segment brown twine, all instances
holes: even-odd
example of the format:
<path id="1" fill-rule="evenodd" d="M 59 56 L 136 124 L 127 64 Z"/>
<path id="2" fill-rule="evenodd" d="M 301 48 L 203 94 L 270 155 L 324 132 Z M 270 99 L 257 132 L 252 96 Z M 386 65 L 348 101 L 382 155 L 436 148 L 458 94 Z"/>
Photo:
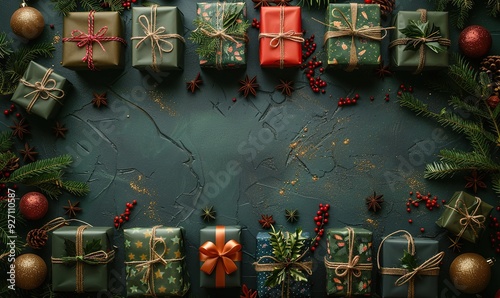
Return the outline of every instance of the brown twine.
<path id="1" fill-rule="evenodd" d="M 408 243 L 408 251 L 413 257 L 415 254 L 415 246 L 414 239 L 408 231 L 402 230 L 398 230 L 383 238 L 378 248 L 377 255 L 377 267 L 382 275 L 402 275 L 395 282 L 395 286 L 401 286 L 408 283 L 408 298 L 414 298 L 415 296 L 414 290 L 415 284 L 415 276 L 438 276 L 440 270 L 439 266 L 444 256 L 444 252 L 440 252 L 428 259 L 412 271 L 401 268 L 391 268 L 381 267 L 380 262 L 380 254 L 383 243 L 390 237 L 399 233 L 404 233 Z"/>
<path id="2" fill-rule="evenodd" d="M 149 39 L 151 42 L 152 66 L 153 71 L 158 72 L 159 68 L 157 62 L 156 48 L 158 50 L 160 58 L 162 60 L 163 52 L 168 53 L 172 52 L 174 49 L 174 45 L 166 39 L 175 38 L 185 42 L 184 38 L 181 35 L 173 33 L 174 34 L 165 34 L 166 29 L 164 26 L 156 27 L 157 15 L 157 9 L 158 5 L 151 5 L 150 17 L 151 21 L 144 15 L 140 15 L 138 19 L 139 23 L 143 29 L 145 35 L 143 36 L 131 37 L 131 40 L 139 40 L 135 47 L 136 49 L 139 48 L 142 43 Z M 167 48 L 164 48 L 159 42 L 166 44 Z"/>
<path id="3" fill-rule="evenodd" d="M 166 266 L 170 262 L 177 262 L 182 261 L 184 257 L 180 258 L 164 259 L 163 257 L 167 252 L 167 244 L 163 238 L 156 237 L 156 230 L 163 226 L 159 225 L 152 228 L 151 236 L 149 242 L 149 260 L 143 261 L 133 261 L 125 262 L 126 265 L 134 265 L 139 270 L 146 268 L 141 281 L 149 286 L 148 287 L 146 294 L 153 297 L 157 297 L 154 286 L 153 266 L 158 263 L 162 264 Z M 163 246 L 163 250 L 160 254 L 156 252 L 156 246 L 159 244 Z"/>
<path id="4" fill-rule="evenodd" d="M 84 291 L 84 286 L 83 281 L 84 283 L 83 268 L 83 263 L 81 262 L 77 262 L 76 265 L 76 292 L 79 293 L 83 293 Z M 80 226 L 77 228 L 76 237 L 76 256 L 81 256 L 84 254 L 83 245 L 83 231 L 88 227 L 86 226 Z"/>
<path id="5" fill-rule="evenodd" d="M 347 227 L 348 233 L 348 238 L 349 244 L 348 251 L 349 249 L 348 261 L 347 263 L 337 262 L 332 262 L 327 260 L 326 255 L 324 258 L 325 267 L 329 269 L 334 269 L 337 276 L 342 277 L 347 276 L 348 280 L 348 287 L 346 295 L 348 297 L 352 296 L 352 286 L 353 281 L 352 280 L 353 276 L 359 278 L 362 273 L 361 271 L 372 271 L 372 263 L 359 263 L 360 255 L 353 256 L 354 248 L 354 242 L 355 232 L 351 227 Z"/>
<path id="6" fill-rule="evenodd" d="M 270 43 L 270 47 L 275 48 L 280 47 L 280 69 L 284 68 L 285 52 L 285 40 L 288 40 L 301 43 L 304 42 L 303 33 L 301 32 L 298 33 L 293 30 L 290 30 L 284 33 L 285 6 L 280 6 L 280 23 L 279 27 L 280 33 L 259 33 L 259 39 L 264 37 L 271 38 Z"/>
<path id="7" fill-rule="evenodd" d="M 439 30 L 431 33 L 428 37 L 416 38 L 400 38 L 393 41 L 389 44 L 389 49 L 395 46 L 411 44 L 415 47 L 419 47 L 419 63 L 416 70 L 413 74 L 418 74 L 422 72 L 424 68 L 426 59 L 426 50 L 424 44 L 430 42 L 437 42 L 441 45 L 446 46 L 450 46 L 451 42 L 449 38 L 444 38 L 439 34 Z M 427 9 L 419 9 L 421 22 L 423 23 L 427 22 Z"/>
<path id="8" fill-rule="evenodd" d="M 62 105 L 62 104 L 59 100 L 63 98 L 65 94 L 63 90 L 55 87 L 57 83 L 55 79 L 48 79 L 53 72 L 53 68 L 49 68 L 45 73 L 41 81 L 36 81 L 34 84 L 27 81 L 23 78 L 20 79 L 20 82 L 26 86 L 35 90 L 29 93 L 24 96 L 25 97 L 33 96 L 26 108 L 26 112 L 30 113 L 33 107 L 38 99 L 47 100 L 50 98 L 54 100 L 58 103 Z M 59 92 L 59 95 L 58 95 L 51 92 Z"/>
<path id="9" fill-rule="evenodd" d="M 462 227 L 461 231 L 457 234 L 456 242 L 460 239 L 465 231 L 470 227 L 476 237 L 478 236 L 478 231 L 476 231 L 475 224 L 479 230 L 480 229 L 485 228 L 484 223 L 486 219 L 484 215 L 476 215 L 481 205 L 482 200 L 475 196 L 476 202 L 476 208 L 470 214 L 466 204 L 462 199 L 458 199 L 455 203 L 455 207 L 450 207 L 449 205 L 445 205 L 445 207 L 450 209 L 458 213 L 463 216 L 459 222 Z"/>

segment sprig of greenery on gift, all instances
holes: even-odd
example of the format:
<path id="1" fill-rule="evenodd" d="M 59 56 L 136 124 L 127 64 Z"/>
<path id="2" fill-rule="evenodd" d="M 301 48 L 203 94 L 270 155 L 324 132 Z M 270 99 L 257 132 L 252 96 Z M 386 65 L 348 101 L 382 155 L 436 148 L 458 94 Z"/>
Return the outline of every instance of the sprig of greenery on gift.
<path id="1" fill-rule="evenodd" d="M 411 50 L 416 51 L 422 46 L 427 46 L 431 50 L 436 53 L 444 52 L 447 48 L 436 41 L 423 42 L 422 38 L 437 38 L 441 36 L 440 32 L 440 28 L 428 22 L 423 22 L 419 20 L 410 20 L 408 25 L 405 28 L 398 30 L 408 38 L 417 39 L 413 42 L 411 42 L 406 45 L 404 50 Z"/>
<path id="2" fill-rule="evenodd" d="M 300 0 L 298 4 L 298 5 L 302 6 L 306 6 L 310 8 L 322 8 L 326 7 L 329 3 L 331 1 L 327 0 Z M 334 2 L 336 2 L 335 0 Z"/>
<path id="3" fill-rule="evenodd" d="M 444 127 L 448 127 L 465 138 L 469 144 L 470 150 L 463 150 L 455 148 L 441 149 L 438 155 L 440 160 L 426 165 L 424 177 L 430 179 L 438 179 L 453 176 L 460 173 L 474 171 L 489 174 L 492 181 L 492 188 L 500 196 L 500 165 L 497 154 L 500 143 L 500 104 L 494 105 L 489 100 L 493 93 L 491 79 L 485 72 L 476 72 L 464 58 L 456 56 L 454 64 L 449 67 L 447 81 L 437 83 L 442 91 L 449 93 L 448 104 L 437 111 L 432 111 L 425 103 L 418 99 L 411 93 L 405 92 L 400 97 L 400 105 L 412 110 L 418 115 L 424 116 L 435 120 Z"/>
<path id="4" fill-rule="evenodd" d="M 122 4 L 122 0 L 51 0 L 54 4 L 54 9 L 64 15 L 67 15 L 68 13 L 77 11 L 80 9 L 84 11 L 88 11 L 92 10 L 97 11 L 103 11 L 108 10 L 121 12 L 125 9 Z"/>
<path id="5" fill-rule="evenodd" d="M 68 239 L 64 239 L 65 248 L 66 256 L 61 258 L 64 263 L 68 265 L 75 265 L 77 261 L 76 247 L 76 243 L 73 241 Z M 100 240 L 98 239 L 94 239 L 92 240 L 87 242 L 83 248 L 84 255 L 90 254 L 96 252 L 100 250 L 102 250 L 102 244 Z"/>
<path id="6" fill-rule="evenodd" d="M 224 33 L 238 40 L 246 37 L 246 32 L 249 26 L 249 22 L 246 20 L 241 20 L 243 14 L 244 6 L 242 5 L 228 5 L 224 7 L 222 18 L 222 28 L 216 28 L 217 16 L 214 14 L 210 20 L 206 20 L 200 16 L 194 19 L 193 24 L 198 28 L 192 32 L 189 39 L 199 45 L 196 49 L 196 53 L 201 56 L 209 59 L 214 57 L 218 51 L 218 47 L 220 46 L 220 39 L 208 36 L 202 32 L 202 29 L 212 32 L 215 30 L 219 30 L 224 29 Z M 214 5 L 218 5 L 216 2 Z"/>
<path id="7" fill-rule="evenodd" d="M 417 260 L 416 256 L 409 253 L 408 251 L 404 250 L 404 253 L 402 258 L 400 259 L 402 268 L 403 268 L 411 272 L 412 271 L 416 268 L 418 267 Z"/>
<path id="8" fill-rule="evenodd" d="M 455 23 L 458 28 L 463 28 L 468 20 L 470 12 L 475 4 L 474 0 L 437 0 L 436 7 L 437 11 L 450 11 L 452 16 L 451 20 Z M 485 4 L 490 15 L 497 17 L 500 13 L 500 0 L 484 0 Z"/>
<path id="9" fill-rule="evenodd" d="M 273 232 L 269 232 L 273 255 L 280 263 L 284 263 L 285 266 L 276 267 L 269 276 L 266 281 L 265 285 L 271 287 L 283 284 L 288 275 L 296 281 L 307 281 L 307 278 L 304 272 L 299 269 L 292 266 L 286 266 L 289 264 L 300 261 L 299 259 L 303 254 L 306 248 L 305 245 L 306 238 L 302 236 L 302 229 L 298 228 L 296 229 L 295 233 L 285 233 L 281 230 L 276 231 L 273 225 L 271 227 Z"/>

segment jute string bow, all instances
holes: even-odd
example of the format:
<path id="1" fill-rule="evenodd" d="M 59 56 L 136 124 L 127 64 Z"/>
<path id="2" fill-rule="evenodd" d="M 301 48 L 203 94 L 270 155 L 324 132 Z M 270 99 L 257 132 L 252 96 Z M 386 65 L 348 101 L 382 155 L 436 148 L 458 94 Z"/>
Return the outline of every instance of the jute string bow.
<path id="1" fill-rule="evenodd" d="M 347 227 L 348 233 L 348 240 L 349 244 L 348 249 L 349 254 L 347 263 L 337 262 L 332 262 L 327 260 L 326 255 L 324 258 L 325 267 L 328 269 L 334 269 L 335 274 L 340 277 L 347 277 L 347 287 L 346 296 L 351 297 L 353 293 L 353 277 L 359 278 L 363 271 L 372 271 L 372 263 L 359 263 L 360 258 L 359 254 L 354 256 L 354 250 L 355 232 L 351 227 Z"/>
<path id="2" fill-rule="evenodd" d="M 149 260 L 141 261 L 135 261 L 125 262 L 125 264 L 130 265 L 134 265 L 140 271 L 145 269 L 143 276 L 141 280 L 145 284 L 147 284 L 147 296 L 157 297 L 155 289 L 153 272 L 154 270 L 154 265 L 159 264 L 166 266 L 169 262 L 178 262 L 182 261 L 185 257 L 177 258 L 165 259 L 164 257 L 167 252 L 167 245 L 164 239 L 156 236 L 156 229 L 163 227 L 160 225 L 152 227 L 151 236 L 149 240 Z M 157 252 L 158 247 L 160 247 L 160 253 Z"/>
<path id="3" fill-rule="evenodd" d="M 455 236 L 457 236 L 456 240 L 458 241 L 462 236 L 466 230 L 470 228 L 476 237 L 478 236 L 478 232 L 475 228 L 480 229 L 485 228 L 484 223 L 486 219 L 484 215 L 476 215 L 480 208 L 482 200 L 475 196 L 476 202 L 476 207 L 470 214 L 466 204 L 464 200 L 458 199 L 455 203 L 454 208 L 448 205 L 444 205 L 448 208 L 458 213 L 463 216 L 459 222 L 462 227 L 461 231 Z"/>
<path id="4" fill-rule="evenodd" d="M 390 237 L 399 233 L 404 233 L 408 243 L 408 251 L 413 257 L 416 253 L 414 240 L 410 233 L 404 230 L 399 230 L 390 234 L 383 239 L 380 244 L 377 253 L 377 267 L 382 275 L 393 275 L 400 276 L 395 282 L 395 286 L 399 287 L 408 284 L 408 291 L 407 298 L 415 298 L 415 277 L 419 276 L 438 276 L 440 270 L 439 266 L 444 256 L 444 252 L 440 252 L 425 261 L 416 268 L 411 271 L 401 268 L 391 268 L 381 267 L 380 262 L 380 254 L 383 243 Z"/>
<path id="5" fill-rule="evenodd" d="M 450 46 L 451 42 L 450 40 L 441 36 L 439 31 L 434 31 L 428 37 L 414 38 L 400 38 L 395 40 L 390 43 L 389 48 L 395 47 L 395 46 L 411 44 L 416 48 L 419 47 L 419 60 L 417 68 L 414 74 L 420 74 L 424 68 L 426 60 L 426 52 L 425 43 L 432 42 L 437 42 L 441 45 L 446 46 Z M 423 23 L 427 22 L 427 10 L 423 9 L 419 9 L 421 22 Z"/>
<path id="6" fill-rule="evenodd" d="M 145 35 L 143 36 L 132 37 L 131 40 L 139 40 L 135 47 L 137 50 L 141 45 L 141 44 L 147 40 L 150 40 L 151 44 L 152 66 L 153 71 L 158 72 L 159 70 L 157 59 L 157 55 L 156 51 L 158 50 L 160 59 L 162 59 L 163 53 L 171 53 L 174 49 L 174 45 L 169 41 L 167 39 L 175 38 L 180 40 L 184 43 L 185 42 L 184 38 L 180 35 L 175 33 L 167 34 L 164 26 L 157 27 L 157 11 L 158 5 L 152 5 L 150 13 L 150 20 L 145 15 L 141 15 L 138 17 L 138 21 L 141 26 L 143 30 Z M 163 47 L 160 43 L 164 43 Z"/>
<path id="7" fill-rule="evenodd" d="M 59 100 L 63 98 L 65 94 L 63 90 L 55 87 L 57 83 L 55 79 L 48 79 L 53 72 L 53 68 L 49 68 L 45 73 L 41 80 L 42 81 L 36 81 L 34 84 L 27 81 L 23 78 L 20 79 L 20 82 L 24 85 L 30 88 L 33 88 L 34 90 L 24 96 L 25 97 L 33 96 L 30 101 L 26 108 L 26 112 L 30 113 L 33 107 L 38 99 L 47 100 L 50 98 L 54 100 L 58 103 L 62 105 L 62 104 Z"/>
<path id="8" fill-rule="evenodd" d="M 271 39 L 269 45 L 273 48 L 280 47 L 280 69 L 284 68 L 285 60 L 285 41 L 288 40 L 293 42 L 297 42 L 301 43 L 304 42 L 303 33 L 301 32 L 296 32 L 293 30 L 289 30 L 284 33 L 285 21 L 285 6 L 280 6 L 280 16 L 279 33 L 259 33 L 259 39 L 266 37 Z"/>

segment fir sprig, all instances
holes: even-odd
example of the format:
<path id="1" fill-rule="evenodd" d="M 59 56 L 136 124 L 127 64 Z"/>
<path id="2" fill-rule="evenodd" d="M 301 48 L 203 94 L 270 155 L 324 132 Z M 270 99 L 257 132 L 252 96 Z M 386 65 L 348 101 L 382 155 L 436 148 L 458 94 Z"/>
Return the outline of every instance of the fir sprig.
<path id="1" fill-rule="evenodd" d="M 12 53 L 12 49 L 11 47 L 12 41 L 8 39 L 7 34 L 4 32 L 0 32 L 0 59 L 2 59 L 8 56 Z"/>
<path id="2" fill-rule="evenodd" d="M 299 5 L 305 7 L 303 6 L 307 6 L 309 8 L 323 8 L 327 6 L 329 2 L 329 0 L 300 0 L 298 4 Z"/>
<path id="3" fill-rule="evenodd" d="M 105 11 L 104 7 L 108 7 L 110 11 L 114 11 L 123 12 L 124 8 L 121 0 L 105 0 L 101 1 L 97 0 L 51 0 L 54 4 L 54 9 L 64 15 L 66 15 L 71 12 L 74 12 L 79 10 L 86 11 L 94 10 L 95 11 Z"/>
<path id="4" fill-rule="evenodd" d="M 458 28 L 463 28 L 467 22 L 469 17 L 470 12 L 475 4 L 474 0 L 437 0 L 436 5 L 436 10 L 441 11 L 451 11 L 451 19 L 453 23 L 455 23 Z M 500 0 L 483 0 L 488 10 L 489 14 L 495 17 L 500 13 Z"/>
<path id="5" fill-rule="evenodd" d="M 488 0 L 487 6 L 491 15 L 494 17 L 497 17 L 500 13 L 500 0 Z"/>

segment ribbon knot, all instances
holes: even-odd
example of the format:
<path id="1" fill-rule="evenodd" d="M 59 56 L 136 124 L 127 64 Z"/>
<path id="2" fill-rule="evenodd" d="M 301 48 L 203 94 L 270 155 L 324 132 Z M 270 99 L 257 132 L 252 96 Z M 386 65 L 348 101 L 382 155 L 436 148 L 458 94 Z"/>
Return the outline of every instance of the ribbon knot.
<path id="1" fill-rule="evenodd" d="M 19 79 L 21 83 L 26 86 L 35 89 L 29 93 L 24 96 L 25 97 L 33 96 L 30 102 L 26 107 L 26 111 L 30 114 L 32 108 L 35 104 L 38 99 L 47 100 L 51 98 L 60 104 L 62 103 L 59 100 L 63 98 L 65 94 L 63 90 L 55 87 L 57 83 L 54 79 L 48 79 L 53 72 L 53 68 L 49 68 L 45 73 L 41 81 L 36 81 L 34 84 L 27 81 L 23 78 Z"/>
<path id="2" fill-rule="evenodd" d="M 469 227 L 477 238 L 479 232 L 475 229 L 481 229 L 485 227 L 484 224 L 486 220 L 485 215 L 476 215 L 479 210 L 481 206 L 482 201 L 479 197 L 475 197 L 476 201 L 475 200 L 476 205 L 475 209 L 470 213 L 464 200 L 458 199 L 455 203 L 454 207 L 451 207 L 447 204 L 446 207 L 458 213 L 463 216 L 459 221 L 459 222 L 462 227 L 460 231 L 457 235 L 457 240 L 461 238 L 465 231 L 466 231 Z"/>
<path id="3" fill-rule="evenodd" d="M 199 249 L 200 253 L 200 257 L 204 263 L 201 267 L 202 271 L 208 274 L 212 274 L 213 270 L 218 266 L 222 266 L 226 274 L 230 274 L 234 272 L 238 269 L 234 261 L 240 259 L 241 253 L 241 244 L 234 240 L 230 240 L 224 244 L 222 250 L 217 247 L 213 242 L 209 241 L 205 242 Z"/>

